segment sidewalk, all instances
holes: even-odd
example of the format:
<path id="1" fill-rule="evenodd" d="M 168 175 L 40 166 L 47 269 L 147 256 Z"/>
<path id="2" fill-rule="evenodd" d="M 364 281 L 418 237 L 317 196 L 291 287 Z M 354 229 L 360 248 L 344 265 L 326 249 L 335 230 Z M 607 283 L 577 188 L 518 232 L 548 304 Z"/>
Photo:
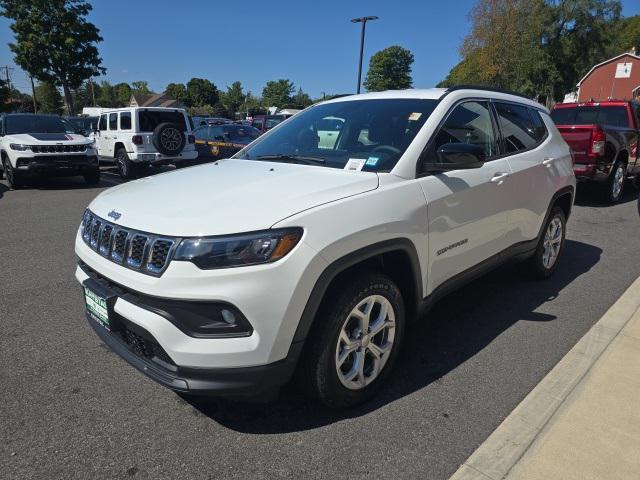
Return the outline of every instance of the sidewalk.
<path id="1" fill-rule="evenodd" d="M 629 288 L 609 310 L 469 458 L 450 479 L 454 480 L 573 480 L 640 479 L 640 277 Z"/>

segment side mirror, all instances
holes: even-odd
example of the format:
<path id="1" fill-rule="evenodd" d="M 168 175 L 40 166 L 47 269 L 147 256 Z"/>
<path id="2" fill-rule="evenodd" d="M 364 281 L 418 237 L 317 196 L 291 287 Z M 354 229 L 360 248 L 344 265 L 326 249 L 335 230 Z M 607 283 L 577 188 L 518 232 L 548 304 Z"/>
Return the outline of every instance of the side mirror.
<path id="1" fill-rule="evenodd" d="M 464 143 L 449 143 L 441 146 L 436 153 L 438 160 L 436 163 L 424 162 L 422 165 L 422 171 L 425 172 L 447 171 L 465 169 L 473 169 L 482 167 L 485 159 L 485 152 L 482 146 Z"/>

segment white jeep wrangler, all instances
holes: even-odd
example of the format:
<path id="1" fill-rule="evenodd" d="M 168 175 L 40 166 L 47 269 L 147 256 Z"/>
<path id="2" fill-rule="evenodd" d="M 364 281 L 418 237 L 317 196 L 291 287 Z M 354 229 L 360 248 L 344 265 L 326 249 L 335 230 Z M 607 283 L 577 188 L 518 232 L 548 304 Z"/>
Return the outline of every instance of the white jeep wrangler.
<path id="1" fill-rule="evenodd" d="M 197 151 L 190 121 L 184 109 L 150 107 L 146 108 L 123 108 L 102 112 L 94 137 L 99 158 L 104 161 L 115 161 L 119 174 L 126 179 L 133 178 L 142 173 L 144 168 L 153 165 L 177 164 L 183 161 L 197 158 Z"/>

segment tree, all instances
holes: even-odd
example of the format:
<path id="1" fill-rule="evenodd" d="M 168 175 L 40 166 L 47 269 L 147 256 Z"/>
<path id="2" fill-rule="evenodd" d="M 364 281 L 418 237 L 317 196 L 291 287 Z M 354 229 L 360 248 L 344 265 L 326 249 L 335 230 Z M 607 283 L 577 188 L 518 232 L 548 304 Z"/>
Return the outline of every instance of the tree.
<path id="1" fill-rule="evenodd" d="M 227 109 L 222 103 L 219 102 L 212 106 L 211 114 L 214 115 L 212 116 L 227 118 L 229 117 L 229 113 Z"/>
<path id="2" fill-rule="evenodd" d="M 303 92 L 301 88 L 299 88 L 296 94 L 292 97 L 291 102 L 291 107 L 298 108 L 302 109 L 310 106 L 313 102 L 309 95 L 307 93 Z"/>
<path id="3" fill-rule="evenodd" d="M 267 113 L 267 109 L 264 106 L 262 100 L 258 97 L 254 96 L 251 92 L 247 92 L 244 103 L 242 107 L 243 112 L 250 116 L 265 114 Z"/>
<path id="4" fill-rule="evenodd" d="M 210 81 L 206 79 L 197 78 L 193 78 L 186 84 L 187 97 L 189 101 L 188 105 L 197 107 L 207 105 L 214 106 L 219 100 L 219 95 L 217 87 Z"/>
<path id="5" fill-rule="evenodd" d="M 292 82 L 287 79 L 280 79 L 275 81 L 268 81 L 263 89 L 262 96 L 263 104 L 269 107 L 276 106 L 274 107 L 283 108 L 291 103 L 291 97 L 295 89 L 293 82 Z"/>
<path id="6" fill-rule="evenodd" d="M 240 109 L 245 102 L 246 96 L 243 91 L 242 86 L 240 81 L 236 81 L 227 87 L 227 91 L 221 94 L 221 100 L 224 105 L 232 115 L 235 115 Z"/>
<path id="7" fill-rule="evenodd" d="M 11 106 L 9 102 L 11 92 L 5 80 L 0 79 L 0 112 L 5 112 L 11 110 Z"/>
<path id="8" fill-rule="evenodd" d="M 188 106 L 188 98 L 186 87 L 183 83 L 169 83 L 165 89 L 165 94 L 172 98 L 178 100 Z"/>
<path id="9" fill-rule="evenodd" d="M 636 54 L 640 53 L 640 15 L 633 16 L 622 19 L 618 32 L 614 47 L 617 51 L 617 53 L 628 51 L 635 47 L 636 49 Z"/>
<path id="10" fill-rule="evenodd" d="M 131 83 L 131 87 L 132 93 L 137 94 L 149 94 L 154 93 L 153 91 L 149 89 L 147 81 L 134 81 Z"/>
<path id="11" fill-rule="evenodd" d="M 98 29 L 85 18 L 92 8 L 90 4 L 82 0 L 0 0 L 1 14 L 12 21 L 11 27 L 15 37 L 15 43 L 10 43 L 9 47 L 14 54 L 14 62 L 38 80 L 62 87 L 70 113 L 75 113 L 71 91 L 78 88 L 86 79 L 105 73 L 106 69 L 102 67 L 96 44 L 102 40 Z"/>
<path id="12" fill-rule="evenodd" d="M 35 94 L 37 99 L 39 113 L 47 113 L 60 115 L 63 111 L 63 100 L 57 87 L 53 84 L 49 82 L 42 82 L 37 85 Z"/>
<path id="13" fill-rule="evenodd" d="M 130 103 L 131 97 L 133 90 L 129 84 L 125 82 L 121 82 L 113 86 L 113 94 L 117 103 L 120 107 L 128 106 Z"/>
<path id="14" fill-rule="evenodd" d="M 364 83 L 365 88 L 369 91 L 381 91 L 391 89 L 405 89 L 412 87 L 411 66 L 414 61 L 414 55 L 408 50 L 399 46 L 391 46 L 374 54 L 371 58 L 368 71 Z"/>
<path id="15" fill-rule="evenodd" d="M 90 83 L 87 81 L 82 84 L 78 89 L 74 90 L 73 95 L 73 100 L 75 108 L 80 111 L 85 107 L 93 106 L 93 100 Z"/>
<path id="16" fill-rule="evenodd" d="M 94 85 L 96 98 L 96 103 L 99 107 L 106 108 L 112 108 L 118 106 L 118 101 L 115 92 L 114 88 L 109 82 L 105 80 L 100 82 L 99 85 Z"/>

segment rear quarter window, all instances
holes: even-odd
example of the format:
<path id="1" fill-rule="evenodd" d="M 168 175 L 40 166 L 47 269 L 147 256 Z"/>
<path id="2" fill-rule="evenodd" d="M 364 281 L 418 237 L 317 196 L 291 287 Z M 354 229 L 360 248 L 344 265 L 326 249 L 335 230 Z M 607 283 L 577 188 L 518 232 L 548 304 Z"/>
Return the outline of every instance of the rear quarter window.
<path id="1" fill-rule="evenodd" d="M 179 111 L 165 111 L 143 110 L 138 110 L 138 120 L 139 130 L 142 132 L 153 132 L 157 126 L 163 123 L 174 123 L 180 126 L 183 131 L 187 131 L 188 127 L 183 113 Z"/>

